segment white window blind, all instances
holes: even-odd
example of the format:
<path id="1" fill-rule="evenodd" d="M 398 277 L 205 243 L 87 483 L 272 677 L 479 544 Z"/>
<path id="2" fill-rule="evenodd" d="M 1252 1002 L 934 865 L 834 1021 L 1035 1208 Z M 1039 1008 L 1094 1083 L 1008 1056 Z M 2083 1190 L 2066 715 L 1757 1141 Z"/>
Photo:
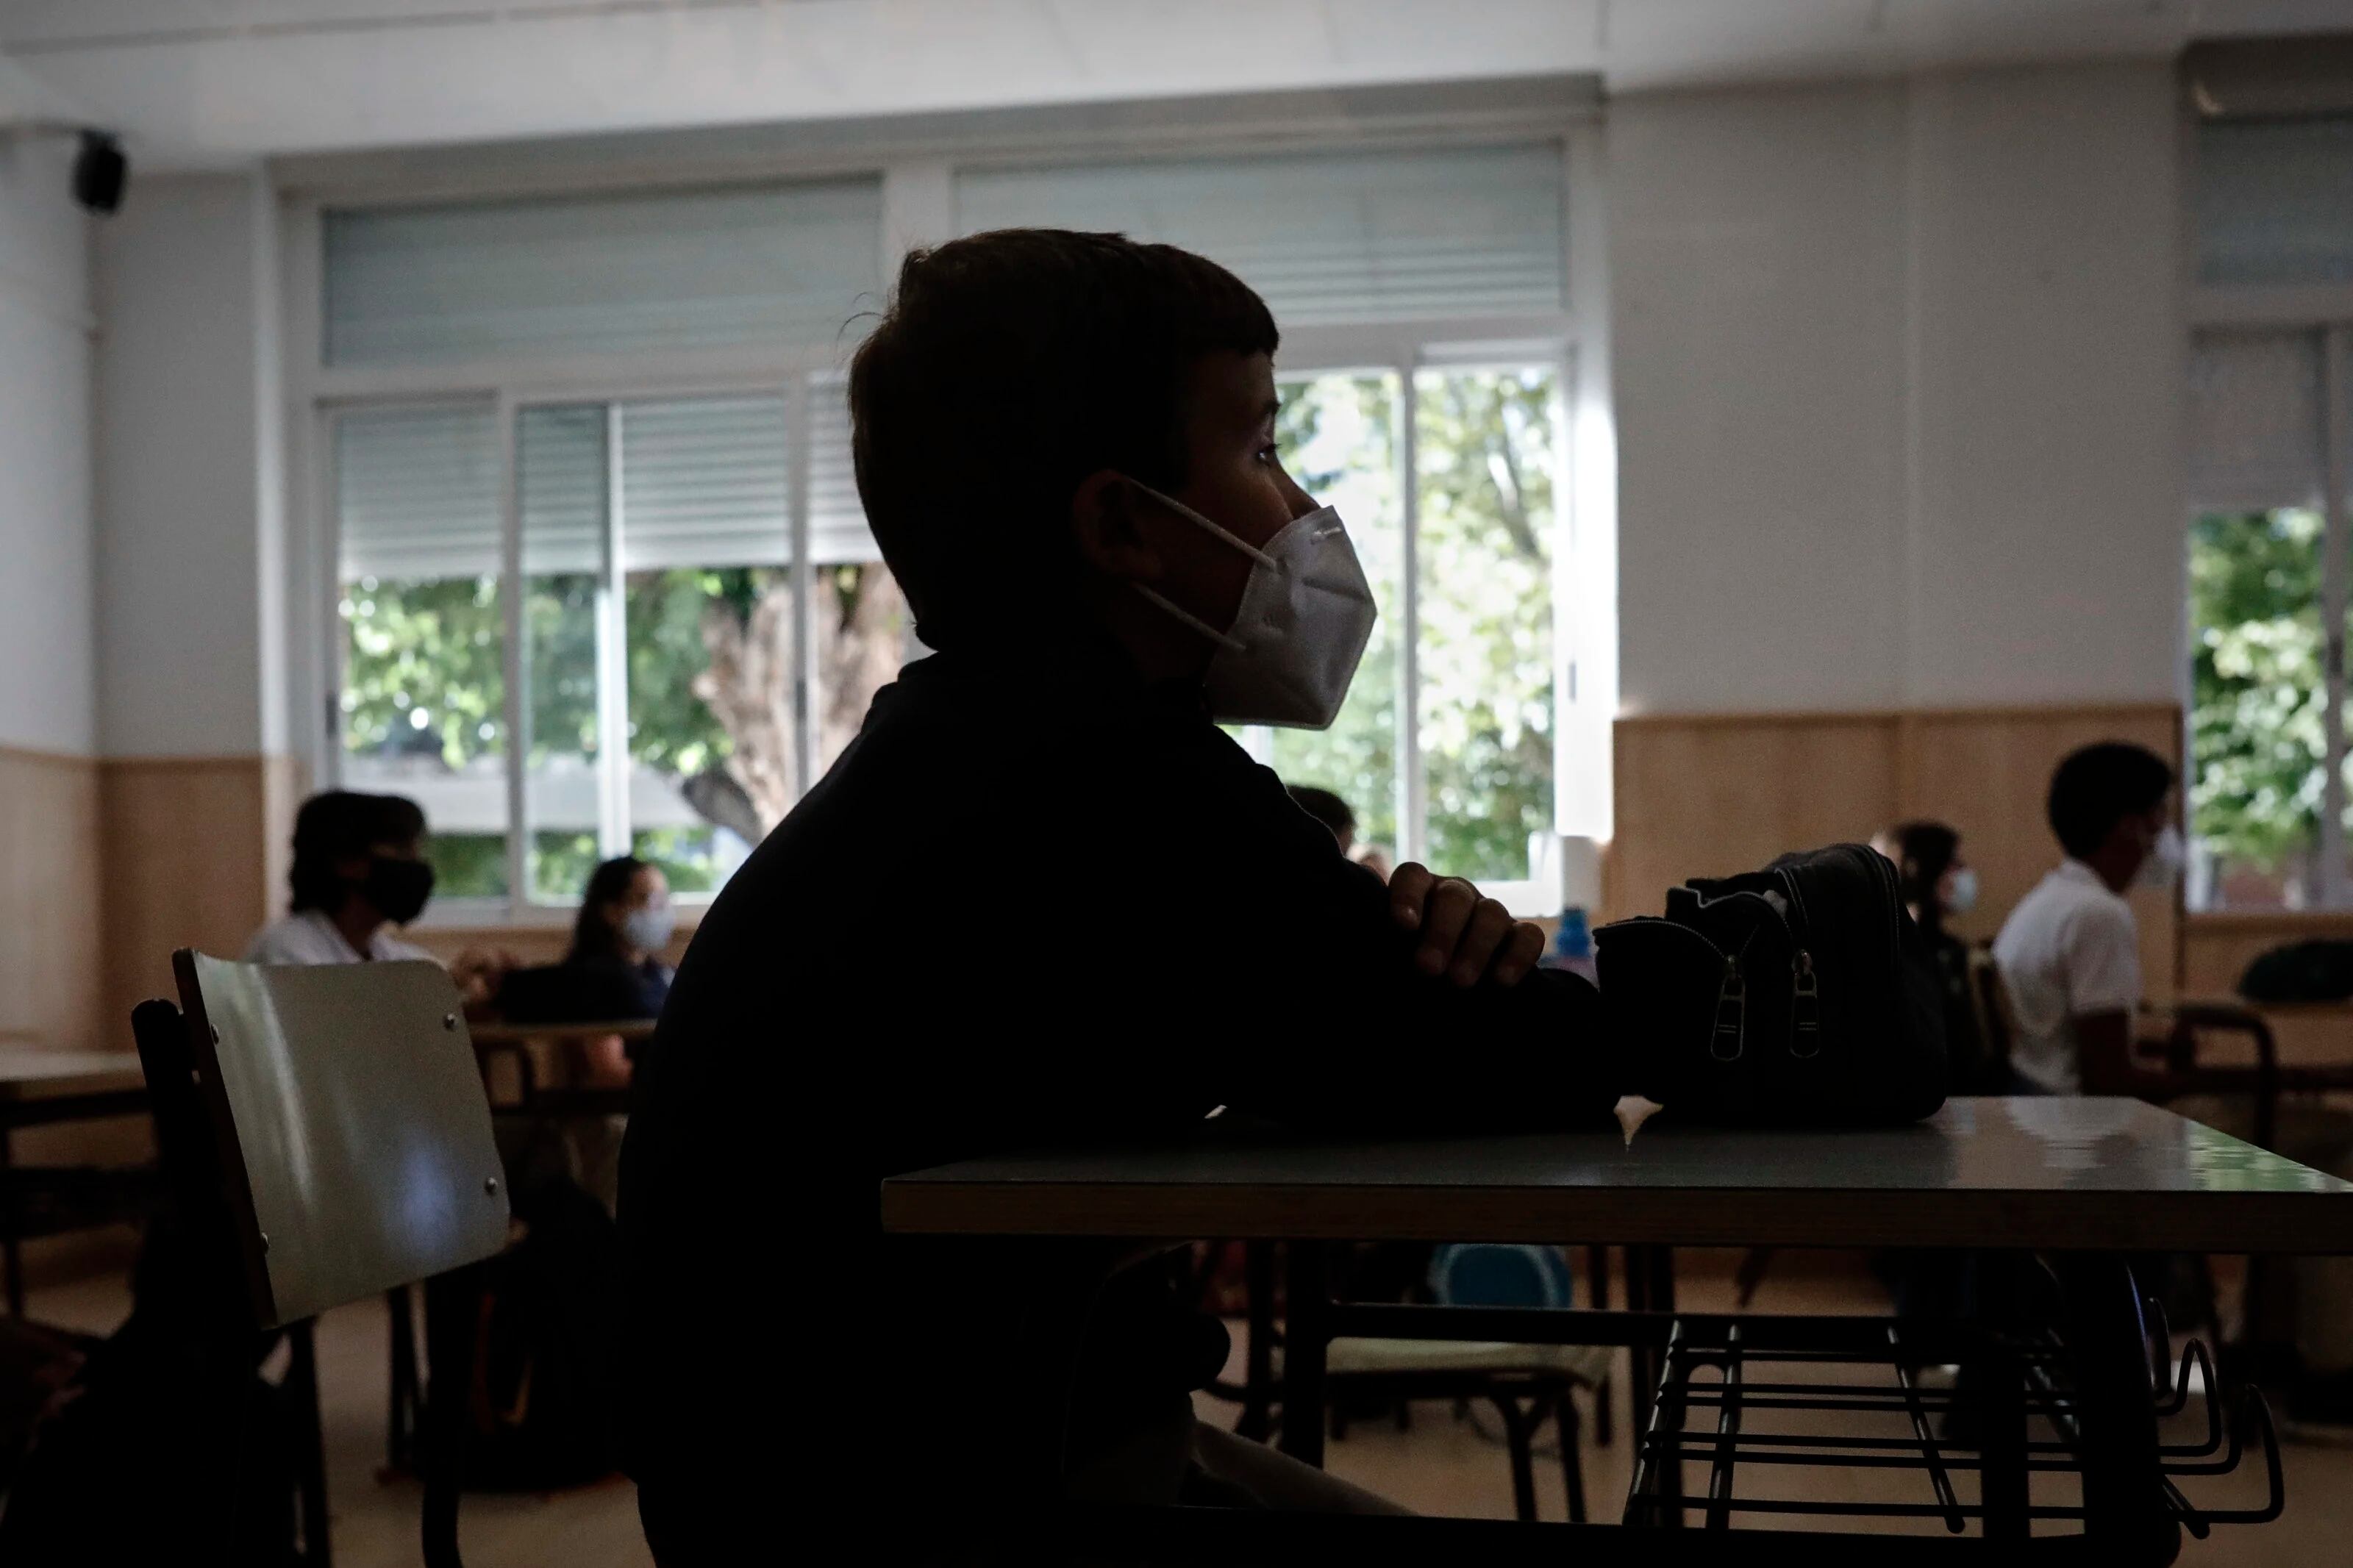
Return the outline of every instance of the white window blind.
<path id="1" fill-rule="evenodd" d="M 786 564 L 791 559 L 787 421 L 782 395 L 760 395 L 527 406 L 518 412 L 517 464 L 524 571 L 533 574 L 600 573 L 609 488 L 608 442 L 617 427 L 619 503 L 613 519 L 624 571 Z M 338 489 L 344 576 L 429 579 L 493 574 L 500 569 L 498 458 L 493 410 L 487 405 L 357 411 L 342 416 L 337 425 Z M 813 382 L 810 403 L 810 555 L 818 564 L 879 560 L 856 494 L 843 382 L 828 376 Z"/>
<path id="2" fill-rule="evenodd" d="M 814 563 L 820 565 L 873 562 L 881 557 L 872 538 L 856 489 L 851 436 L 852 430 L 845 377 L 814 377 L 809 389 L 810 458 L 808 469 L 810 554 Z"/>
<path id="3" fill-rule="evenodd" d="M 618 407 L 622 459 L 621 561 L 626 570 L 784 564 L 791 557 L 786 409 L 781 396 L 751 396 L 626 403 Z"/>
<path id="4" fill-rule="evenodd" d="M 2353 281 L 2353 117 L 2200 125 L 2198 137 L 2197 218 L 2201 280 L 2217 285 L 2288 285 Z"/>
<path id="5" fill-rule="evenodd" d="M 434 579 L 492 574 L 499 571 L 501 522 L 499 437 L 495 408 L 488 403 L 347 411 L 335 425 L 337 517 L 343 579 Z"/>
<path id="6" fill-rule="evenodd" d="M 2192 506 L 2200 510 L 2231 511 L 2320 506 L 2323 489 L 2322 338 L 2315 332 L 2212 331 L 2199 334 L 2193 344 L 2190 375 L 2189 495 Z"/>
<path id="7" fill-rule="evenodd" d="M 1134 163 L 970 172 L 955 182 L 958 226 L 966 233 L 1008 226 L 1050 226 L 1124 232 L 1137 239 L 1174 244 L 1219 260 L 1257 289 L 1285 325 L 1559 311 L 1565 308 L 1563 154 L 1558 143 L 1500 147 L 1263 156 L 1171 163 Z"/>
<path id="8" fill-rule="evenodd" d="M 531 574 L 596 574 L 603 570 L 603 539 L 607 483 L 607 407 L 601 404 L 528 407 L 520 411 L 517 436 L 519 502 L 522 534 L 522 565 Z"/>
<path id="9" fill-rule="evenodd" d="M 880 181 L 861 179 L 816 184 L 331 212 L 324 216 L 325 357 L 332 366 L 447 363 L 561 354 L 624 353 L 753 344 L 829 344 L 879 294 L 881 246 Z"/>

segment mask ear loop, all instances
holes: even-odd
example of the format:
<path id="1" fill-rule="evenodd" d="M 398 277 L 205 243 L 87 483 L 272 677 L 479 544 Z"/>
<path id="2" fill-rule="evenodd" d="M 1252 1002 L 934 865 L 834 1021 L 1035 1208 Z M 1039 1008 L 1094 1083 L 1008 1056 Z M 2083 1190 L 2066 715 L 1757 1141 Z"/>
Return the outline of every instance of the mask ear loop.
<path id="1" fill-rule="evenodd" d="M 1137 489 L 1205 530 L 1224 543 L 1251 557 L 1259 564 L 1280 570 L 1280 563 L 1271 555 L 1247 542 L 1185 504 L 1132 478 L 1127 481 Z M 1131 584 L 1135 591 L 1167 613 L 1233 652 L 1247 652 L 1250 645 L 1206 622 L 1157 592 L 1141 584 Z"/>

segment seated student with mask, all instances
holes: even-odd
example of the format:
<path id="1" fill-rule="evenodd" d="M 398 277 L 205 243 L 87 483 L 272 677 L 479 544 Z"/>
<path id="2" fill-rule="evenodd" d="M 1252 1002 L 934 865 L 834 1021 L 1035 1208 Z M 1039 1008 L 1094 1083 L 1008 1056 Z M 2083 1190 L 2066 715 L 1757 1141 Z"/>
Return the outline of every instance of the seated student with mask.
<path id="1" fill-rule="evenodd" d="M 2010 1002 L 2014 1031 L 2010 1061 L 2030 1091 L 2161 1096 L 2177 1088 L 2161 1070 L 2140 1067 L 2133 1059 L 2133 1020 L 2143 996 L 2137 920 L 2123 893 L 2134 885 L 2168 886 L 2180 869 L 2184 851 L 2169 809 L 2174 776 L 2170 764 L 2138 745 L 2109 741 L 2084 747 L 2062 760 L 2050 786 L 2046 815 L 2065 857 L 2016 907 L 1997 936 L 1992 951 Z"/>
<path id="2" fill-rule="evenodd" d="M 932 649 L 874 700 L 859 737 L 720 893 L 685 956 L 640 1079 L 623 1164 L 621 1218 L 631 1253 L 629 1461 L 655 1557 L 667 1565 L 737 1561 L 746 1542 L 773 1542 L 777 1477 L 860 1520 L 862 1557 L 910 1562 L 970 1541 L 989 1500 L 1018 1495 L 983 1423 L 1040 1397 L 1018 1351 L 1064 1243 L 1025 1247 L 881 1235 L 878 1183 L 891 1173 L 1016 1147 L 1180 1135 L 1217 1105 L 1323 1127 L 1401 1133 L 1609 1123 L 1599 996 L 1581 978 L 1536 969 L 1544 938 L 1465 883 L 1402 866 L 1387 889 L 1218 727 L 1219 721 L 1324 727 L 1335 717 L 1369 635 L 1375 608 L 1345 528 L 1285 474 L 1274 446 L 1276 325 L 1246 284 L 1203 258 L 1107 235 L 1015 229 L 914 253 L 850 372 L 856 474 L 868 520 Z M 1105 1284 L 1091 1315 L 1068 1447 L 1072 1489 L 1108 1498 L 1377 1506 L 1366 1494 L 1192 1420 L 1187 1395 L 1223 1359 L 1222 1335 L 1128 1272 Z M 774 1413 L 786 1401 L 821 1405 L 848 1425 L 820 1445 L 794 1444 Z M 762 1326 L 726 1337 L 724 1375 L 681 1343 L 758 1315 Z M 788 1313 L 809 1258 L 826 1259 L 820 1308 Z M 956 1413 L 961 1438 L 945 1449 L 913 1408 Z M 929 941 L 927 921 L 954 910 L 954 941 Z M 1138 820 L 1173 852 L 1137 854 Z"/>
<path id="3" fill-rule="evenodd" d="M 668 879 L 659 867 L 628 855 L 598 864 L 586 884 L 569 949 L 560 963 L 512 970 L 505 975 L 497 997 L 501 1016 L 514 1023 L 571 1023 L 656 1018 L 660 1015 L 673 974 L 661 957 L 676 928 Z"/>
<path id="4" fill-rule="evenodd" d="M 406 797 L 332 790 L 311 797 L 298 811 L 293 837 L 290 912 L 254 934 L 244 955 L 248 963 L 315 964 L 432 958 L 427 952 L 396 937 L 389 928 L 405 926 L 420 914 L 433 890 L 434 868 L 421 857 L 427 822 L 420 808 Z"/>

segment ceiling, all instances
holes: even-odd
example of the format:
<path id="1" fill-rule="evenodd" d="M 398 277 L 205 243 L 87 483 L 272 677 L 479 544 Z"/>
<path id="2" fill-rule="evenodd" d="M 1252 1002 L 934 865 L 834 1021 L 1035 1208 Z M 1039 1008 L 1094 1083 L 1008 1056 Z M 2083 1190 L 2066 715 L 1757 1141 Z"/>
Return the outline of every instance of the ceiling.
<path id="1" fill-rule="evenodd" d="M 2192 37 L 2353 28 L 2353 0 L 0 0 L 0 119 L 70 118 L 122 129 L 146 166 L 230 166 L 266 155 L 986 108 L 1556 73 L 1598 73 L 1610 91 L 1891 72 L 1968 64 L 2168 55 Z"/>

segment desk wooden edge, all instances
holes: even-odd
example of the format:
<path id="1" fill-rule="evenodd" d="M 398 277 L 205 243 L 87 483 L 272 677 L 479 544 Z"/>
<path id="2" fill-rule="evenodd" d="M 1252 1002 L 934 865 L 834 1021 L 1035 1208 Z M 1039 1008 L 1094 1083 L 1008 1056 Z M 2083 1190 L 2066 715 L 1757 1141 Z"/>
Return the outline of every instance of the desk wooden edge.
<path id="1" fill-rule="evenodd" d="M 881 1221 L 886 1233 L 1012 1237 L 1449 1241 L 1851 1248 L 1912 1247 L 2353 1255 L 2353 1228 L 2333 1240 L 2315 1229 L 2316 1194 L 2298 1192 L 1917 1192 L 1862 1189 L 1681 1188 L 1664 1192 L 1585 1188 L 1290 1187 L 1275 1202 L 1250 1186 L 1184 1184 L 996 1183 L 890 1179 L 881 1185 Z M 1800 1198 L 1822 1198 L 1839 1208 L 1833 1222 L 1808 1213 Z"/>

